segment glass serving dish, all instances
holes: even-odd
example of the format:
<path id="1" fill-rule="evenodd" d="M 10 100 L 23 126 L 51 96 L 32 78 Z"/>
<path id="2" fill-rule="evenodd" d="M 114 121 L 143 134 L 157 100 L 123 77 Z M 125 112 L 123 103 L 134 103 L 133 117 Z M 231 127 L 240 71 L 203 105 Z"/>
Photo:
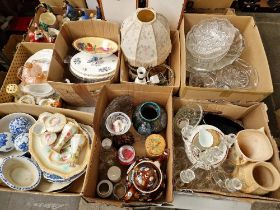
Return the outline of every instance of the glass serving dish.
<path id="1" fill-rule="evenodd" d="M 227 19 L 217 18 L 212 18 L 210 19 L 204 20 L 197 24 L 193 26 L 189 32 L 186 37 L 186 46 L 187 52 L 196 58 L 204 61 L 217 61 L 224 57 L 224 56 L 229 50 L 232 43 L 234 39 L 236 29 Z"/>
<path id="2" fill-rule="evenodd" d="M 224 56 L 219 59 L 210 59 L 206 60 L 206 59 L 203 60 L 193 56 L 192 54 L 187 51 L 187 70 L 190 71 L 204 71 L 208 72 L 215 71 L 221 69 L 226 66 L 233 63 L 241 54 L 244 48 L 245 48 L 245 44 L 244 39 L 239 30 L 235 29 L 234 35 L 235 34 L 232 44 L 229 49 Z"/>

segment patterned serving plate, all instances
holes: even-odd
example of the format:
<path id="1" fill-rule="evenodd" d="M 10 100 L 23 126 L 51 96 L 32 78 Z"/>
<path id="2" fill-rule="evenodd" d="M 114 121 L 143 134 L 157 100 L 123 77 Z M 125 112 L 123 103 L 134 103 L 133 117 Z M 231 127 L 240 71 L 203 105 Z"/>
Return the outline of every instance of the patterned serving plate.
<path id="1" fill-rule="evenodd" d="M 96 57 L 106 57 L 111 55 L 117 51 L 118 49 L 118 44 L 115 42 L 111 40 L 105 38 L 97 37 L 84 37 L 82 38 L 76 39 L 73 43 L 73 47 L 77 50 L 81 52 L 85 52 L 89 54 L 93 55 Z"/>

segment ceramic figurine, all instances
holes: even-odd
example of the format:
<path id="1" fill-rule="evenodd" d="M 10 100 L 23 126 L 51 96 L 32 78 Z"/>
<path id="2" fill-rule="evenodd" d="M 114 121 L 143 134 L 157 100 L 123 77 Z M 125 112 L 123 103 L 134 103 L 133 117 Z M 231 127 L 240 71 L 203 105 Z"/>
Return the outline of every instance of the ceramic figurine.
<path id="1" fill-rule="evenodd" d="M 79 19 L 80 20 L 87 20 L 91 18 L 90 15 L 88 15 L 86 11 L 79 11 L 80 16 Z"/>
<path id="2" fill-rule="evenodd" d="M 9 128 L 11 133 L 12 133 L 13 136 L 17 136 L 22 133 L 28 133 L 31 126 L 31 122 L 26 117 L 20 116 L 21 117 L 17 117 L 12 120 L 11 121 L 9 124 Z"/>
<path id="3" fill-rule="evenodd" d="M 77 20 L 78 18 L 78 13 L 74 7 L 66 0 L 62 1 L 64 2 L 64 4 L 63 8 L 67 10 L 66 11 L 64 15 L 64 17 L 68 17 L 71 21 Z"/>
<path id="4" fill-rule="evenodd" d="M 158 195 L 162 193 L 159 192 L 164 180 L 164 175 L 161 168 L 161 165 L 168 155 L 166 151 L 161 157 L 154 161 L 147 159 L 141 159 L 137 161 L 131 165 L 127 172 L 127 180 L 129 189 L 123 199 L 126 201 L 134 200 L 132 199 L 137 198 L 143 197 L 141 198 L 148 201 L 155 200 L 157 196 L 154 197 L 155 193 Z"/>
<path id="5" fill-rule="evenodd" d="M 100 7 L 96 7 L 96 19 L 102 19 L 102 16 Z"/>
<path id="6" fill-rule="evenodd" d="M 137 70 L 137 76 L 135 80 L 135 83 L 140 84 L 147 84 L 146 75 L 146 69 L 143 67 L 139 67 Z"/>
<path id="7" fill-rule="evenodd" d="M 149 135 L 153 133 L 159 133 L 166 128 L 167 122 L 167 115 L 165 110 L 158 104 L 154 102 L 145 102 L 139 105 L 138 105 L 134 111 L 132 121 L 133 121 L 133 125 L 137 132 L 142 135 Z"/>
<path id="8" fill-rule="evenodd" d="M 19 135 L 14 139 L 14 141 L 15 149 L 22 152 L 28 152 L 29 138 L 29 133 L 23 133 Z"/>
<path id="9" fill-rule="evenodd" d="M 37 24 L 35 22 L 34 27 L 35 27 L 34 32 L 30 32 L 28 35 L 30 40 L 30 42 L 47 42 L 47 40 L 44 35 L 43 31 L 39 28 Z"/>
<path id="10" fill-rule="evenodd" d="M 0 152 L 8 152 L 14 149 L 14 144 L 12 138 L 12 134 L 8 132 L 2 132 L 4 133 L 0 133 Z"/>

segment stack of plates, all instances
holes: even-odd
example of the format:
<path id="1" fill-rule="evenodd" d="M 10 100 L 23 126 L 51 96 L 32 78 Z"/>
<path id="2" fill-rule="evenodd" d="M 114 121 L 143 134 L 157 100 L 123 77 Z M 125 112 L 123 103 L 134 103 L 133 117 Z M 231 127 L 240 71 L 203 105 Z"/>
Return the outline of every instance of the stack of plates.
<path id="1" fill-rule="evenodd" d="M 79 52 L 71 58 L 70 65 L 70 70 L 73 75 L 79 79 L 83 81 L 90 82 L 94 82 L 103 81 L 111 79 L 114 75 L 117 68 L 118 58 L 117 56 L 113 54 L 107 57 L 104 57 L 98 58 L 88 53 L 83 52 Z"/>

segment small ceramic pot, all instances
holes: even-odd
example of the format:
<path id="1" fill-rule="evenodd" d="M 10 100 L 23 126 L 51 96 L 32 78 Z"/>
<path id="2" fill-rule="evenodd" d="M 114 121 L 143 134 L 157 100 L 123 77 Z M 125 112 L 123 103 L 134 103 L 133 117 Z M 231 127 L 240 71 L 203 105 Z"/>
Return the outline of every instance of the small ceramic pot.
<path id="1" fill-rule="evenodd" d="M 3 182 L 9 187 L 16 190 L 23 190 L 21 191 L 31 190 L 37 187 L 40 182 L 41 178 L 41 171 L 38 165 L 30 159 L 22 156 L 20 157 L 11 157 L 13 156 L 5 158 L 0 166 L 0 177 Z"/>
<path id="2" fill-rule="evenodd" d="M 120 164 L 125 165 L 130 165 L 135 161 L 135 157 L 136 157 L 135 151 L 133 147 L 129 145 L 125 145 L 121 147 L 120 147 L 117 154 L 117 157 L 120 163 Z"/>
<path id="3" fill-rule="evenodd" d="M 259 195 L 263 195 L 276 190 L 280 187 L 280 175 L 278 171 L 271 163 L 265 162 L 259 162 L 255 163 L 250 163 L 243 165 L 239 167 L 234 171 L 233 176 L 240 179 L 242 183 L 244 183 L 241 190 L 242 192 L 247 193 Z"/>
<path id="4" fill-rule="evenodd" d="M 12 134 L 8 132 L 2 132 L 4 133 L 0 133 L 0 152 L 8 152 L 14 149 L 14 145 L 13 141 Z"/>
<path id="5" fill-rule="evenodd" d="M 167 114 L 165 110 L 158 104 L 154 102 L 144 102 L 136 107 L 133 114 L 133 125 L 137 132 L 142 135 L 149 135 L 153 133 L 159 133 L 166 128 L 167 124 Z"/>
<path id="6" fill-rule="evenodd" d="M 112 194 L 113 190 L 113 184 L 108 180 L 103 180 L 99 182 L 97 186 L 97 194 L 102 198 L 106 198 L 110 196 Z"/>
<path id="7" fill-rule="evenodd" d="M 29 133 L 23 133 L 19 135 L 14 139 L 14 141 L 15 149 L 22 152 L 28 152 L 29 144 Z"/>
<path id="8" fill-rule="evenodd" d="M 269 139 L 265 134 L 263 129 L 255 130 L 257 129 L 247 129 L 239 132 L 238 133 L 236 137 L 236 142 L 230 152 L 229 155 L 228 159 L 233 163 L 237 165 L 241 165 L 250 162 L 266 161 L 270 159 L 272 157 L 273 153 L 273 149 Z"/>
<path id="9" fill-rule="evenodd" d="M 107 118 L 105 124 L 106 128 L 111 134 L 112 135 L 121 135 L 127 133 L 131 126 L 131 121 L 129 117 L 125 113 L 121 112 L 112 112 Z"/>

